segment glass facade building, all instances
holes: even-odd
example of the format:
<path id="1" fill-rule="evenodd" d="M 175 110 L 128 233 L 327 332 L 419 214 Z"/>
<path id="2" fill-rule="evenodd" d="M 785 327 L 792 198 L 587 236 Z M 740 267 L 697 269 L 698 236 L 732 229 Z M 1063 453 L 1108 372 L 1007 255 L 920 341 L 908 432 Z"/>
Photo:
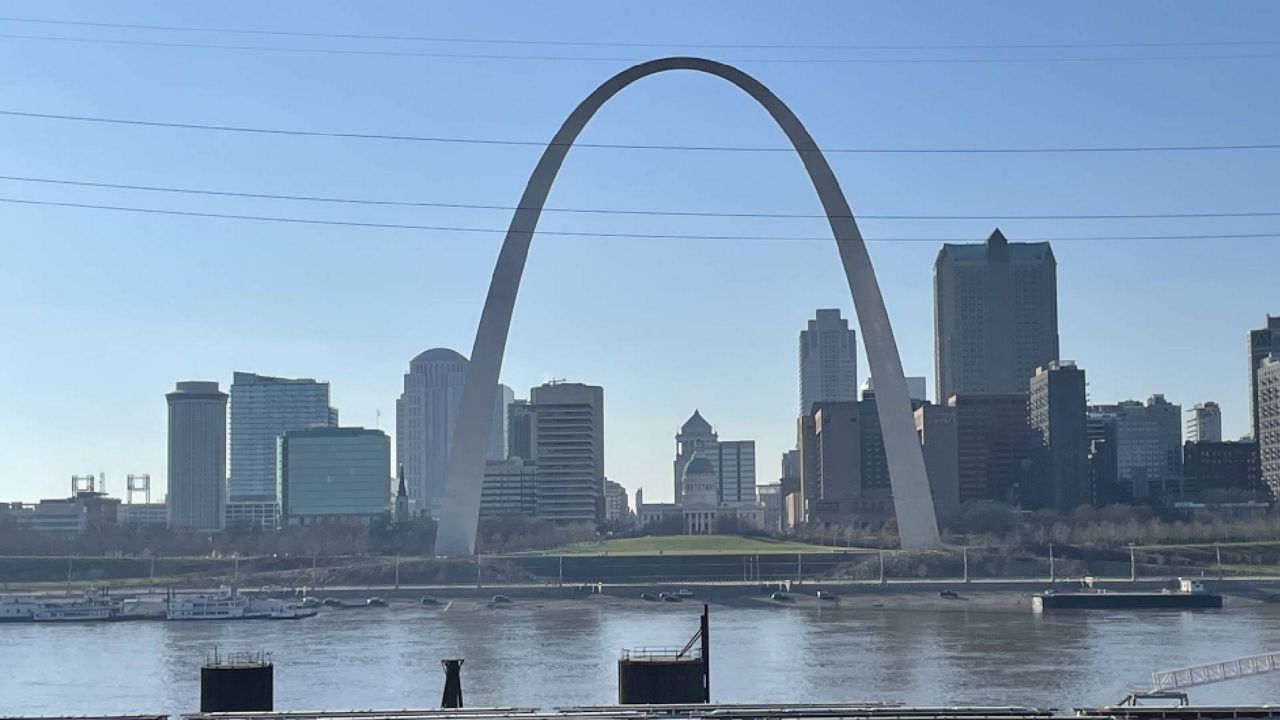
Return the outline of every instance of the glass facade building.
<path id="1" fill-rule="evenodd" d="M 348 428 L 316 428 L 286 432 L 278 441 L 277 462 L 277 477 L 283 525 L 304 525 L 337 520 L 356 520 L 367 524 L 388 514 L 391 500 L 390 439 L 383 431 L 352 427 Z"/>
<path id="2" fill-rule="evenodd" d="M 279 502 L 276 492 L 276 452 L 277 438 L 290 431 L 319 427 L 336 427 L 338 422 L 337 411 L 330 407 L 330 388 L 328 383 L 307 378 L 291 379 L 235 372 L 230 392 L 230 462 L 227 498 L 228 503 L 252 503 Z"/>

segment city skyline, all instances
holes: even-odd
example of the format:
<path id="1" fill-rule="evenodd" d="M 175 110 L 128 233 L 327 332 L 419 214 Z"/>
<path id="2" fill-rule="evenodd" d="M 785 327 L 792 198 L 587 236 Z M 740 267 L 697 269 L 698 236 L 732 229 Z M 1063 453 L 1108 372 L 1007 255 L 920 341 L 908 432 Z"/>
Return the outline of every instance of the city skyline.
<path id="1" fill-rule="evenodd" d="M 5 207 L 11 254 L 0 274 L 0 332 L 20 339 L 0 350 L 0 372 L 21 379 L 0 413 L 7 460 L 0 496 L 30 500 L 61 493 L 68 475 L 105 470 L 114 490 L 129 472 L 148 472 L 164 487 L 164 394 L 182 379 L 218 380 L 226 389 L 237 366 L 280 376 L 325 378 L 346 423 L 394 431 L 394 404 L 406 361 L 429 347 L 449 347 L 468 354 L 498 238 L 248 223 Z M 610 395 L 610 477 L 659 499 L 670 485 L 669 431 L 693 406 L 716 418 L 734 418 L 735 436 L 756 438 L 761 482 L 793 439 L 795 333 L 818 307 L 854 315 L 825 243 L 646 240 L 547 237 L 533 257 L 515 323 L 502 381 L 519 389 L 562 377 L 604 386 Z M 1136 145 L 1267 140 L 1273 105 L 1266 60 L 1253 65 L 1222 62 L 823 66 L 747 64 L 802 115 L 822 148 Z M 161 98 L 150 85 L 190 79 L 182 63 L 157 63 L 155 48 L 89 48 L 72 60 L 48 45 L 1 49 L 10 65 L 36 68 L 11 88 L 12 108 L 106 116 L 545 140 L 568 107 L 616 68 L 606 63 L 539 66 L 537 78 L 458 66 L 456 77 L 399 61 L 328 59 L 317 70 L 285 58 L 263 73 L 254 57 L 207 53 L 206 97 Z M 1280 249 L 1254 240 L 1215 241 L 1213 254 L 1191 241 L 1057 242 L 1060 352 L 1088 369 L 1092 404 L 1163 395 L 1185 408 L 1211 399 L 1222 407 L 1225 440 L 1249 429 L 1242 342 L 1271 312 L 1267 269 Z M 237 190 L 514 204 L 533 151 L 265 139 L 7 119 L 5 142 L 23 151 L 14 173 Z M 1269 210 L 1272 157 L 1264 152 L 1045 156 L 833 156 L 832 163 L 858 214 L 1059 214 Z M 572 154 L 553 200 L 560 207 L 639 208 L 682 211 L 816 211 L 794 159 L 767 153 L 697 154 L 583 149 Z M 979 243 L 998 224 L 1011 243 L 1066 236 L 1266 232 L 1266 220 L 1094 221 L 969 220 L 866 223 L 868 237 L 935 237 L 939 242 L 870 244 L 908 375 L 928 375 L 934 388 L 929 268 L 942 240 Z M 1153 20 L 1139 8 L 1113 8 L 1103 29 L 1092 14 L 1057 8 L 1053 33 L 1040 15 L 1011 11 L 991 24 L 938 5 L 936 27 L 903 10 L 878 8 L 863 18 L 835 8 L 810 41 L 848 41 L 840 27 L 866 28 L 866 41 L 978 41 L 992 34 L 1048 41 L 1073 31 L 1095 40 L 1249 34 L 1246 16 L 1189 9 Z M 682 76 L 625 94 L 584 141 L 777 146 L 776 131 L 713 84 Z M 816 221 L 547 216 L 547 230 L 820 236 Z M 465 225 L 500 224 L 497 215 L 471 216 L 333 209 L 329 217 Z M 378 30 L 378 19 L 329 10 L 304 19 L 269 11 L 258 22 Z M 765 12 L 706 37 L 803 39 Z M 190 201 L 176 208 L 322 216 L 328 209 Z M 15 184 L 12 196 L 160 206 L 153 196 L 37 194 Z M 333 97 L 365 97 L 370 76 L 387 92 L 359 109 L 335 106 Z M 553 30 L 516 8 L 501 22 L 535 35 Z M 215 10 L 174 9 L 166 21 L 219 24 Z M 517 123 L 489 98 L 509 93 L 527 104 Z M 574 31 L 603 31 L 617 19 L 606 11 Z M 330 278 L 341 291 L 330 298 L 315 294 L 315 277 Z M 629 33 L 669 38 L 673 28 L 640 24 Z M 708 29 L 713 11 L 690 9 L 690 27 Z M 148 66 L 151 76 L 122 79 L 120 70 Z M 550 281 L 567 270 L 582 280 L 571 284 Z M 466 113 L 424 112 L 430 106 L 467 108 Z M 220 267 L 219 273 L 185 273 L 199 264 Z M 1169 332 L 1168 317 L 1197 333 Z M 992 112 L 1017 96 L 1017 112 Z M 74 87 L 80 99 L 46 91 Z M 466 36 L 464 10 L 452 30 Z M 931 102 L 949 112 L 920 113 Z M 720 356 L 719 366 L 689 361 Z M 1259 112 L 1238 112 L 1246 98 Z M 875 101 L 880 113 L 855 111 Z M 457 172 L 475 162 L 486 172 Z M 754 182 L 776 174 L 788 182 Z"/>

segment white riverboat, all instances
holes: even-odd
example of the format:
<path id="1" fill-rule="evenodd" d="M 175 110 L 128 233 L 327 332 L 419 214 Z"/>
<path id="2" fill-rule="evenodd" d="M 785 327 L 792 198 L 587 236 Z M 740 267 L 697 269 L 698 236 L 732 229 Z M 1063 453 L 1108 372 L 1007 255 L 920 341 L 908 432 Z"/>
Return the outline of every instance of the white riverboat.
<path id="1" fill-rule="evenodd" d="M 250 599 L 233 588 L 223 586 L 216 593 L 193 595 L 172 595 L 167 599 L 166 616 L 168 620 L 212 620 L 245 619 L 253 616 L 249 614 Z"/>
<path id="2" fill-rule="evenodd" d="M 0 623 L 9 622 L 33 622 L 35 612 L 42 607 L 42 603 L 36 599 L 13 596 L 0 597 Z"/>

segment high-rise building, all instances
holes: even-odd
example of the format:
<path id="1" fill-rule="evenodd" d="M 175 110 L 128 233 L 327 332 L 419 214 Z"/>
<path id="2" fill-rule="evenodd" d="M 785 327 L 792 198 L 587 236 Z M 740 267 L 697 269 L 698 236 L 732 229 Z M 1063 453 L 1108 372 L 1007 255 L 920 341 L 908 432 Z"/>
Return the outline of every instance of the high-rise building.
<path id="1" fill-rule="evenodd" d="M 798 423 L 801 466 L 801 479 L 797 508 L 803 515 L 799 519 L 810 523 L 878 526 L 893 515 L 891 490 L 887 487 L 868 487 L 863 476 L 863 457 L 867 451 L 862 430 L 863 410 L 857 402 L 815 403 L 810 414 L 802 415 Z"/>
<path id="2" fill-rule="evenodd" d="M 1089 450 L 1085 372 L 1069 361 L 1055 362 L 1037 370 L 1030 380 L 1028 406 L 1030 425 L 1039 437 L 1044 462 L 1034 488 L 1025 499 L 1037 506 L 1068 512 L 1091 501 L 1088 459 Z"/>
<path id="3" fill-rule="evenodd" d="M 212 531 L 222 528 L 226 466 L 227 394 L 220 391 L 217 382 L 178 382 L 175 391 L 166 395 L 168 407 L 168 523 L 170 527 Z"/>
<path id="4" fill-rule="evenodd" d="M 605 489 L 605 517 L 607 521 L 614 523 L 627 522 L 632 517 L 626 489 L 620 483 L 610 480 L 606 480 Z"/>
<path id="5" fill-rule="evenodd" d="M 1056 296 L 1056 261 L 1048 243 L 1010 243 L 997 228 L 984 244 L 944 244 L 934 264 L 935 375 L 937 403 L 946 404 L 952 395 L 1025 393 L 1035 369 L 1058 359 L 1059 347 Z"/>
<path id="6" fill-rule="evenodd" d="M 488 461 L 501 461 L 509 458 L 510 440 L 509 435 L 508 416 L 509 410 L 515 401 L 512 389 L 504 384 L 499 384 L 495 396 L 495 403 L 490 434 L 490 446 L 487 457 Z"/>
<path id="7" fill-rule="evenodd" d="M 874 390 L 869 381 L 864 387 L 861 399 L 858 404 L 859 419 L 858 423 L 860 452 L 860 476 L 859 483 L 864 490 L 887 495 L 891 493 L 891 485 L 886 454 Z"/>
<path id="8" fill-rule="evenodd" d="M 717 447 L 718 459 L 716 463 L 720 503 L 756 503 L 756 469 L 755 442 L 751 440 L 739 440 L 737 441 L 720 441 Z"/>
<path id="9" fill-rule="evenodd" d="M 955 408 L 924 402 L 915 407 L 914 416 L 917 433 L 922 445 L 927 474 L 935 506 L 940 517 L 954 517 L 959 509 L 958 431 Z"/>
<path id="10" fill-rule="evenodd" d="M 1088 458 L 1091 499 L 1091 503 L 1098 506 L 1127 501 L 1131 499 L 1121 488 L 1119 483 L 1116 432 L 1116 415 L 1112 413 L 1090 408 L 1086 420 L 1086 429 L 1089 445 L 1089 454 Z"/>
<path id="11" fill-rule="evenodd" d="M 758 484 L 757 495 L 763 507 L 763 528 L 769 532 L 783 532 L 784 498 L 781 482 Z"/>
<path id="12" fill-rule="evenodd" d="M 1276 497 L 1280 497 L 1280 350 L 1261 361 L 1257 369 L 1255 409 L 1258 426 L 1257 443 L 1259 451 L 1261 473 L 1263 481 Z"/>
<path id="13" fill-rule="evenodd" d="M 537 513 L 537 484 L 536 465 L 519 457 L 501 461 L 487 460 L 483 482 L 480 509 L 480 518 L 495 520 L 504 517 L 513 516 L 534 517 Z"/>
<path id="14" fill-rule="evenodd" d="M 508 437 L 508 459 L 519 458 L 525 460 L 533 460 L 533 408 L 528 400 L 514 400 L 507 409 Z"/>
<path id="15" fill-rule="evenodd" d="M 1280 351 L 1280 316 L 1267 315 L 1263 328 L 1250 331 L 1248 336 L 1249 382 L 1249 395 L 1252 437 L 1256 440 L 1260 440 L 1260 415 L 1256 400 L 1258 392 L 1258 371 L 1262 363 L 1275 351 Z"/>
<path id="16" fill-rule="evenodd" d="M 1209 502 L 1269 501 L 1271 497 L 1270 491 L 1262 481 L 1257 443 L 1251 442 L 1189 441 L 1184 444 L 1184 482 L 1182 499 Z"/>
<path id="17" fill-rule="evenodd" d="M 534 407 L 533 428 L 533 454 L 537 463 L 537 514 L 539 518 L 567 522 L 599 522 L 604 516 L 604 482 L 605 478 L 603 388 L 579 383 L 550 382 L 530 390 L 530 401 Z"/>
<path id="18" fill-rule="evenodd" d="M 1182 427 L 1180 406 L 1169 403 L 1163 395 L 1155 394 L 1144 403 L 1131 400 L 1112 405 L 1095 405 L 1088 408 L 1094 429 L 1089 435 L 1096 440 L 1099 425 L 1105 415 L 1114 426 L 1115 479 L 1117 500 L 1171 500 L 1182 496 Z"/>
<path id="19" fill-rule="evenodd" d="M 288 431 L 337 426 L 337 411 L 330 406 L 330 385 L 308 378 L 295 379 L 266 376 L 235 371 L 230 392 L 230 477 L 228 483 L 228 503 L 258 503 L 274 506 L 278 503 L 276 475 L 276 453 L 277 439 Z"/>
<path id="20" fill-rule="evenodd" d="M 411 360 L 409 372 L 403 377 L 403 391 L 396 404 L 396 462 L 404 464 L 406 484 L 414 514 L 438 516 L 440 496 L 444 486 L 454 426 L 467 373 L 468 361 L 460 354 L 448 348 L 432 348 L 421 353 Z"/>
<path id="21" fill-rule="evenodd" d="M 963 503 L 986 500 L 1016 505 L 1023 503 L 1023 494 L 1034 476 L 1035 438 L 1028 421 L 1026 392 L 1001 394 L 953 395 L 947 404 L 956 410 L 959 500 Z"/>
<path id="22" fill-rule="evenodd" d="M 1221 410 L 1215 401 L 1196 404 L 1188 413 L 1189 417 L 1186 422 L 1186 438 L 1188 442 L 1205 442 L 1216 443 L 1222 441 L 1221 417 Z"/>
<path id="23" fill-rule="evenodd" d="M 800 332 L 799 344 L 800 415 L 809 413 L 814 403 L 857 401 L 856 334 L 842 317 L 838 309 L 817 309 L 815 319 L 808 321 L 807 329 Z"/>
<path id="24" fill-rule="evenodd" d="M 438 518 L 456 420 L 468 369 L 468 360 L 456 351 L 446 348 L 432 348 L 411 359 L 409 372 L 403 376 L 403 391 L 396 404 L 396 460 L 405 466 L 406 483 L 414 514 L 427 514 Z M 499 385 L 495 391 L 494 412 L 487 454 L 489 460 L 505 460 L 510 451 L 506 418 L 513 396 L 509 388 Z"/>
<path id="25" fill-rule="evenodd" d="M 390 438 L 380 430 L 355 427 L 315 427 L 307 429 L 286 431 L 277 440 L 277 479 L 283 525 L 307 525 L 332 521 L 358 522 L 368 525 L 386 518 L 391 510 Z"/>

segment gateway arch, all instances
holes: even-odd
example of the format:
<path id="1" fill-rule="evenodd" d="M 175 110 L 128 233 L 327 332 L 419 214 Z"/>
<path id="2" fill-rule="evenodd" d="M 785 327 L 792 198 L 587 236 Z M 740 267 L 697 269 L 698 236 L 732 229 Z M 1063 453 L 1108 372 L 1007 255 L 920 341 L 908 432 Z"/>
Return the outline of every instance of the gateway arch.
<path id="1" fill-rule="evenodd" d="M 627 86 L 650 75 L 673 70 L 690 70 L 709 74 L 732 83 L 756 100 L 776 121 L 798 153 L 824 208 L 851 292 L 874 383 L 901 544 L 905 548 L 929 547 L 939 543 L 935 512 L 901 363 L 883 299 L 863 240 L 844 195 L 828 163 L 801 122 L 777 96 L 753 77 L 729 65 L 696 57 L 669 57 L 642 63 L 622 71 L 603 83 L 574 109 L 544 151 L 529 180 L 509 226 L 492 277 L 475 340 L 458 413 L 448 465 L 436 545 L 436 555 L 469 555 L 474 553 L 485 464 L 496 389 L 519 284 L 536 227 L 550 189 L 575 139 L 602 105 Z"/>

